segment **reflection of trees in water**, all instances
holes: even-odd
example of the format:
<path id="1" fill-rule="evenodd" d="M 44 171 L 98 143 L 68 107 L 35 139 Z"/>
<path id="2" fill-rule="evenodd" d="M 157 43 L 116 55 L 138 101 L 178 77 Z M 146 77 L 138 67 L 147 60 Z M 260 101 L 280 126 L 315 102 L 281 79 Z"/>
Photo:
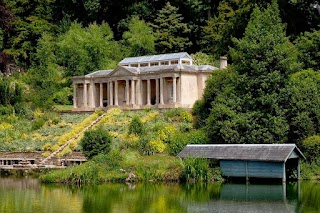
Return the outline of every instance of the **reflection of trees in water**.
<path id="1" fill-rule="evenodd" d="M 293 212 L 320 212 L 320 183 L 302 182 L 300 187 L 298 183 L 288 183 L 287 185 L 239 184 L 218 183 L 212 184 L 161 183 L 131 184 L 110 183 L 106 184 L 90 186 L 77 186 L 40 184 L 38 180 L 34 179 L 28 179 L 0 178 L 0 212 L 114 212 L 195 212 L 199 211 L 208 212 L 221 211 L 228 212 L 233 211 L 240 212 L 260 211 Z"/>
<path id="2" fill-rule="evenodd" d="M 66 187 L 60 187 L 56 185 L 48 185 L 40 184 L 37 179 L 25 178 L 0 178 L 0 212 L 17 212 L 21 213 L 28 212 L 75 212 L 81 212 L 82 202 L 82 198 L 77 194 L 72 194 L 70 190 Z"/>
<path id="3" fill-rule="evenodd" d="M 121 212 L 165 212 L 169 209 L 174 212 L 186 212 L 185 208 L 181 204 L 180 200 L 182 196 L 183 191 L 180 185 L 175 183 L 173 184 L 158 184 L 154 183 L 150 184 L 137 184 L 135 187 L 124 184 L 116 184 L 106 184 L 95 187 L 82 187 L 82 193 L 84 194 L 83 211 L 86 212 L 97 212 L 101 211 L 106 212 L 112 212 L 116 211 Z"/>

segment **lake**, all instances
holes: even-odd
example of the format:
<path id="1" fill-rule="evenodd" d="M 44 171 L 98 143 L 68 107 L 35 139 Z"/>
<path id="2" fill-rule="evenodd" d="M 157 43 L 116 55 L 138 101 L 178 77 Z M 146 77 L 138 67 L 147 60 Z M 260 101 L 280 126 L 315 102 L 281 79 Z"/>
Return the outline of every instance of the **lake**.
<path id="1" fill-rule="evenodd" d="M 289 183 L 285 185 L 281 184 L 249 184 L 213 183 L 207 184 L 155 183 L 138 184 L 112 183 L 90 186 L 77 186 L 46 184 L 41 184 L 37 179 L 25 178 L 0 178 L 0 212 L 36 213 L 67 212 L 115 212 L 113 213 L 140 212 L 209 212 L 320 212 L 320 183 L 311 182 Z"/>

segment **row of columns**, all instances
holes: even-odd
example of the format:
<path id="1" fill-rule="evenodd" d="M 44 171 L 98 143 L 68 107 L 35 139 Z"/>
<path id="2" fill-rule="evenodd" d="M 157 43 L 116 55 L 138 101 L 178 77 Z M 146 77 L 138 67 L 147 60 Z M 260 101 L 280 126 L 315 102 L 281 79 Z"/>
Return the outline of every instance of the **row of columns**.
<path id="1" fill-rule="evenodd" d="M 0 160 L 0 165 L 12 165 L 16 162 L 14 160 Z"/>
<path id="2" fill-rule="evenodd" d="M 125 95 L 126 105 L 142 105 L 141 94 L 141 79 L 137 80 L 133 79 L 131 80 L 125 80 L 126 84 L 125 91 Z M 118 80 L 111 80 L 107 82 L 108 94 L 108 106 L 119 106 L 118 99 Z M 155 78 L 156 86 L 156 104 L 164 104 L 164 77 L 159 78 Z M 87 83 L 83 83 L 83 107 L 88 107 L 88 88 Z M 95 85 L 95 83 L 89 83 L 89 103 L 90 107 L 94 107 L 94 95 L 93 88 Z M 177 77 L 172 77 L 173 81 L 173 93 L 172 102 L 175 103 L 177 102 Z M 151 79 L 147 79 L 147 105 L 151 105 Z M 99 107 L 103 107 L 103 83 L 100 83 L 99 88 Z M 78 85 L 74 84 L 74 107 L 77 108 L 77 103 L 76 99 L 77 95 L 77 86 Z M 130 86 L 129 84 L 131 81 L 131 91 L 129 91 Z M 138 96 L 136 100 L 136 92 Z M 131 97 L 129 96 L 131 92 Z"/>

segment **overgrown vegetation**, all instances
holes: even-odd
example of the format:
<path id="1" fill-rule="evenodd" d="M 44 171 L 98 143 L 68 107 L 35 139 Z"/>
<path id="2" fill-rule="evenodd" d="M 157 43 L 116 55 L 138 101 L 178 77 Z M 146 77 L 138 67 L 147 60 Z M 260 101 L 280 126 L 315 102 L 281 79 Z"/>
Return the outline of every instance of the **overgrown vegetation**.
<path id="1" fill-rule="evenodd" d="M 91 130 L 86 132 L 82 140 L 92 145 L 87 146 L 80 142 L 84 151 L 92 160 L 82 165 L 76 167 L 50 173 L 42 176 L 43 181 L 48 182 L 69 182 L 112 181 L 178 181 L 181 179 L 201 181 L 221 180 L 221 177 L 209 167 L 209 162 L 203 162 L 199 164 L 188 164 L 189 161 L 183 161 L 175 157 L 187 144 L 194 143 L 205 143 L 208 141 L 204 132 L 200 130 L 195 130 L 192 126 L 192 117 L 190 112 L 186 110 L 178 108 L 164 111 L 147 110 L 141 111 L 122 111 L 119 109 L 113 109 L 109 110 L 99 123 L 97 129 Z M 103 142 L 102 137 L 108 137 L 107 134 L 113 138 L 110 144 L 110 152 L 104 150 L 109 147 L 97 145 L 97 142 Z M 198 170 L 190 176 L 190 168 Z M 203 168 L 206 168 L 204 177 L 201 172 Z M 187 125 L 189 128 L 181 128 L 181 125 Z M 88 172 L 92 170 L 98 170 L 98 173 Z M 191 176 L 200 173 L 200 177 Z M 83 171 L 85 175 L 80 175 Z M 108 139 L 108 145 L 111 140 Z M 200 169 L 199 165 L 203 165 Z"/>

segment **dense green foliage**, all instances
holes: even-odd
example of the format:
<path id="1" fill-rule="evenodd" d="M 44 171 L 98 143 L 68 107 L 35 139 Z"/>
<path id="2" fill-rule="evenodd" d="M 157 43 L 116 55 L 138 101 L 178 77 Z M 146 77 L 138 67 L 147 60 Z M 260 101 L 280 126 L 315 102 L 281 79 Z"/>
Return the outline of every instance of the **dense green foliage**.
<path id="1" fill-rule="evenodd" d="M 129 47 L 130 56 L 150 55 L 155 53 L 155 37 L 154 37 L 152 29 L 146 24 L 144 20 L 140 20 L 138 17 L 134 16 L 130 21 L 128 25 L 128 31 L 127 31 L 123 33 L 124 45 Z"/>
<path id="2" fill-rule="evenodd" d="M 108 132 L 101 127 L 94 130 L 87 130 L 84 134 L 83 138 L 81 139 L 80 144 L 82 147 L 82 151 L 89 159 L 96 155 L 100 153 L 107 153 L 110 151 L 110 147 L 112 140 L 112 139 Z"/>
<path id="3" fill-rule="evenodd" d="M 154 25 L 153 26 L 155 31 L 157 52 L 164 53 L 182 51 L 186 50 L 191 44 L 186 36 L 190 31 L 186 24 L 182 22 L 184 18 L 178 12 L 178 8 L 174 7 L 168 1 L 163 9 L 159 10 L 157 17 L 154 21 Z"/>
<path id="4" fill-rule="evenodd" d="M 129 125 L 129 134 L 134 134 L 141 135 L 143 132 L 143 124 L 140 118 L 136 116 L 134 117 L 133 117 Z"/>
<path id="5" fill-rule="evenodd" d="M 53 103 L 60 104 L 70 104 L 72 98 L 70 77 L 77 75 L 84 75 L 99 69 L 105 69 L 114 68 L 123 57 L 183 51 L 191 53 L 203 52 L 195 56 L 195 64 L 207 63 L 216 65 L 213 61 L 222 55 L 230 55 L 229 47 L 237 48 L 237 43 L 232 40 L 240 39 L 243 35 L 251 14 L 256 6 L 265 9 L 270 1 L 241 1 L 237 0 L 225 1 L 184 1 L 176 0 L 168 1 L 160 0 L 155 2 L 147 0 L 139 1 L 128 1 L 106 2 L 94 0 L 79 1 L 43 0 L 39 1 L 29 0 L 4 0 L 0 5 L 0 72 L 7 73 L 26 71 L 20 81 L 28 86 L 26 100 L 32 102 L 35 107 L 49 108 Z M 299 51 L 298 55 L 304 69 L 311 68 L 319 70 L 318 50 L 319 42 L 319 26 L 318 5 L 316 0 L 294 1 L 278 0 L 280 16 L 287 28 L 282 30 L 282 34 L 286 31 L 290 39 L 294 40 Z M 276 41 L 278 37 L 270 37 L 269 39 Z M 277 19 L 272 21 L 279 21 L 279 15 Z M 237 60 L 232 56 L 231 60 Z"/>
<path id="6" fill-rule="evenodd" d="M 203 98 L 195 104 L 193 112 L 196 116 L 196 126 L 205 128 L 210 139 L 216 143 L 273 143 L 298 142 L 306 137 L 319 132 L 317 95 L 319 90 L 317 74 L 310 70 L 296 73 L 301 68 L 298 62 L 296 49 L 285 34 L 284 26 L 280 21 L 278 6 L 274 3 L 264 10 L 255 8 L 242 39 L 233 39 L 235 46 L 229 50 L 233 61 L 233 66 L 228 69 L 215 72 L 207 82 Z"/>

